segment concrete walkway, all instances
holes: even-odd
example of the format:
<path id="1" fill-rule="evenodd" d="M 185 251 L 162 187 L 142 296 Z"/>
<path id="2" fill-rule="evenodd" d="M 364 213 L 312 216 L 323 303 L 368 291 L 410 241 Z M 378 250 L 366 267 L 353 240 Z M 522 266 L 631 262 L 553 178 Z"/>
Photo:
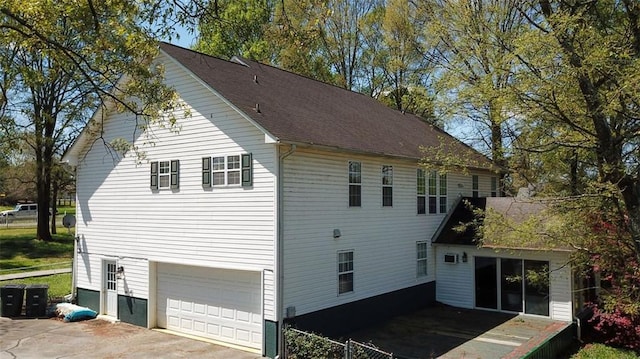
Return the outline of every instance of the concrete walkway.
<path id="1" fill-rule="evenodd" d="M 67 273 L 71 273 L 71 267 L 67 268 L 53 269 L 48 270 L 32 271 L 28 271 L 3 275 L 0 275 L 0 281 L 20 279 L 45 276 L 59 274 Z"/>

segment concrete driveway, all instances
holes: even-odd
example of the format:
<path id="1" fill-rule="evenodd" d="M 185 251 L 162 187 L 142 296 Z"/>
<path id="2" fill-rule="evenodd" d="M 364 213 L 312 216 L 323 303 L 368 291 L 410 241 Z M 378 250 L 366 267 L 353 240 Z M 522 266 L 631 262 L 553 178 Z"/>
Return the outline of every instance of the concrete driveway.
<path id="1" fill-rule="evenodd" d="M 12 319 L 0 317 L 0 359 L 11 358 L 25 359 L 68 358 L 199 358 L 252 359 L 261 358 L 260 355 L 179 336 L 139 327 L 124 323 L 113 323 L 99 319 L 70 323 L 66 323 L 57 319 Z"/>

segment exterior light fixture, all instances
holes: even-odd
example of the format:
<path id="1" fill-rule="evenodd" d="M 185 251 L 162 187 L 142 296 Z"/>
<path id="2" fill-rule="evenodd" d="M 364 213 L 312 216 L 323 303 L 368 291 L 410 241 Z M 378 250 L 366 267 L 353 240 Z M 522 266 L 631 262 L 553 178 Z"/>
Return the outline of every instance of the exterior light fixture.
<path id="1" fill-rule="evenodd" d="M 123 279 L 124 277 L 124 268 L 123 266 L 119 266 L 116 271 L 116 278 L 119 279 Z"/>

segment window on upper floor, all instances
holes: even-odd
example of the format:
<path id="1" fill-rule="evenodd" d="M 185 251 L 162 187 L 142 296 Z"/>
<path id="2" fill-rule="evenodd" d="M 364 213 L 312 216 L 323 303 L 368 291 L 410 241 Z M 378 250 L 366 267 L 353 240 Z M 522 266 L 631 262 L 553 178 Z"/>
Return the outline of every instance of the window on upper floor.
<path id="1" fill-rule="evenodd" d="M 426 185 L 425 170 L 420 168 L 416 172 L 416 183 L 417 205 L 417 214 L 426 214 Z"/>
<path id="2" fill-rule="evenodd" d="M 498 187 L 497 182 L 497 177 L 491 177 L 491 197 L 497 197 L 497 189 Z"/>
<path id="3" fill-rule="evenodd" d="M 429 199 L 428 197 L 429 205 L 428 203 L 429 209 L 429 213 L 432 214 L 437 213 L 437 172 L 432 170 L 429 174 L 428 183 L 428 191 Z"/>
<path id="4" fill-rule="evenodd" d="M 430 171 L 428 179 L 428 213 L 432 214 L 441 213 L 447 213 L 447 177 L 445 173 L 440 175 L 435 171 Z"/>
<path id="5" fill-rule="evenodd" d="M 439 177 L 439 209 L 440 213 L 446 213 L 447 211 L 447 175 L 442 173 Z"/>
<path id="6" fill-rule="evenodd" d="M 253 169 L 252 171 L 252 154 L 248 154 L 234 155 L 207 157 L 202 158 L 202 183 L 203 187 L 220 186 L 231 186 L 235 185 L 252 186 Z"/>
<path id="7" fill-rule="evenodd" d="M 472 175 L 472 197 L 476 198 L 479 197 L 479 176 L 477 175 Z"/>
<path id="8" fill-rule="evenodd" d="M 150 175 L 150 187 L 154 190 L 172 188 L 170 189 L 175 189 L 179 188 L 179 160 L 172 160 L 170 161 L 155 161 L 151 162 Z"/>
<path id="9" fill-rule="evenodd" d="M 426 241 L 420 241 L 416 243 L 416 277 L 422 277 L 427 275 L 427 251 L 428 245 Z"/>
<path id="10" fill-rule="evenodd" d="M 362 183 L 361 162 L 353 161 L 349 161 L 348 178 L 349 176 L 349 207 L 361 207 L 361 191 Z"/>
<path id="11" fill-rule="evenodd" d="M 338 251 L 338 294 L 342 294 L 346 293 L 353 292 L 354 288 L 354 252 L 351 250 L 347 251 Z"/>
<path id="12" fill-rule="evenodd" d="M 393 166 L 383 165 L 382 168 L 382 206 L 388 207 L 393 205 Z"/>

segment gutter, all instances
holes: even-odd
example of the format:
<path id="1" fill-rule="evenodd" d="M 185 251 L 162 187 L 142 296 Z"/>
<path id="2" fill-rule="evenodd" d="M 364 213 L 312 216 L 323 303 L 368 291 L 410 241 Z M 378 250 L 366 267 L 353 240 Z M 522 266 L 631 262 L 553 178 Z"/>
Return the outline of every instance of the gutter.
<path id="1" fill-rule="evenodd" d="M 297 148 L 297 144 L 291 144 L 288 151 L 279 155 L 277 187 L 278 195 L 277 201 L 278 205 L 277 235 L 276 248 L 276 286 L 277 290 L 276 305 L 276 316 L 279 328 L 278 329 L 278 352 L 283 353 L 283 344 L 284 342 L 282 337 L 283 315 L 284 311 L 283 304 L 283 297 L 284 291 L 283 287 L 284 277 L 283 263 L 284 253 L 284 247 L 283 243 L 284 239 L 283 231 L 284 225 L 283 219 L 284 215 L 283 200 L 284 199 L 283 190 L 284 185 L 283 181 L 284 173 L 284 160 L 295 152 Z"/>

